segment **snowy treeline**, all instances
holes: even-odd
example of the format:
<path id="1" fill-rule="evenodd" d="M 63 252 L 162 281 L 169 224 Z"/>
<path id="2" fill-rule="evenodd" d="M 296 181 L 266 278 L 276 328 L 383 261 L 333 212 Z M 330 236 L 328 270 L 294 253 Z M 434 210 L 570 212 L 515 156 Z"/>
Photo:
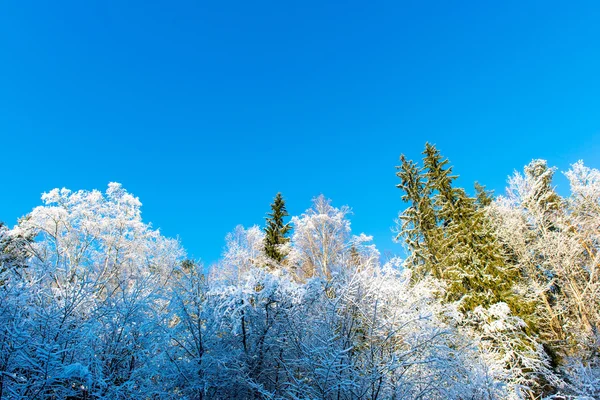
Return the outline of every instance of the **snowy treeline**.
<path id="1" fill-rule="evenodd" d="M 508 294 L 489 294 L 498 289 L 490 288 L 478 298 L 490 299 L 468 308 L 453 275 L 426 273 L 430 261 L 449 269 L 460 264 L 465 275 L 488 274 L 487 265 L 477 265 L 471 270 L 452 257 L 441 261 L 417 241 L 434 238 L 448 244 L 463 232 L 433 215 L 446 207 L 431 195 L 433 223 L 426 232 L 414 204 L 401 214 L 399 239 L 407 240 L 408 259 L 383 260 L 369 236 L 351 234 L 348 207 L 336 208 L 322 196 L 315 198 L 312 209 L 291 219 L 292 235 L 277 248 L 284 261 L 276 262 L 265 254 L 264 229 L 238 227 L 228 235 L 222 259 L 208 270 L 201 263 L 187 260 L 179 243 L 162 235 L 141 220 L 140 201 L 113 182 L 105 192 L 54 190 L 42 196 L 44 204 L 31 211 L 12 229 L 0 226 L 0 398 L 13 399 L 526 399 L 565 395 L 593 398 L 600 395 L 600 275 L 600 171 L 576 163 L 566 175 L 571 183 L 571 196 L 562 199 L 551 186 L 554 170 L 538 159 L 510 178 L 506 195 L 473 204 L 473 224 L 480 223 L 501 253 L 502 263 L 511 273 L 511 286 L 501 288 L 521 298 L 524 309 L 516 309 Z M 480 261 L 484 258 L 471 255 L 459 259 Z"/>

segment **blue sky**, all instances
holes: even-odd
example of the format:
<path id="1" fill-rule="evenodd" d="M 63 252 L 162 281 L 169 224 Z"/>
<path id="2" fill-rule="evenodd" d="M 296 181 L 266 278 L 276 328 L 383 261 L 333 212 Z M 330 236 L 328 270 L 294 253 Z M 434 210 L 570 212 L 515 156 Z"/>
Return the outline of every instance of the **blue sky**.
<path id="1" fill-rule="evenodd" d="M 401 246 L 392 242 L 390 229 L 402 207 L 395 170 L 400 153 L 419 159 L 425 141 L 434 142 L 452 162 L 462 184 L 470 188 L 476 179 L 501 193 L 508 175 L 534 158 L 545 158 L 562 169 L 579 159 L 600 168 L 600 2 L 507 1 L 499 2 L 391 2 L 105 1 L 28 2 L 8 0 L 0 4 L 0 145 L 3 170 L 0 188 L 0 219 L 12 224 L 40 202 L 40 194 L 57 186 L 75 189 L 105 189 L 109 181 L 118 181 L 143 201 L 143 217 L 171 237 L 179 235 L 190 255 L 211 262 L 219 257 L 226 233 L 237 224 L 261 224 L 275 194 L 282 191 L 291 213 L 297 214 L 309 207 L 311 198 L 323 193 L 337 205 L 351 205 L 354 231 L 373 235 L 382 252 L 401 252 Z"/>

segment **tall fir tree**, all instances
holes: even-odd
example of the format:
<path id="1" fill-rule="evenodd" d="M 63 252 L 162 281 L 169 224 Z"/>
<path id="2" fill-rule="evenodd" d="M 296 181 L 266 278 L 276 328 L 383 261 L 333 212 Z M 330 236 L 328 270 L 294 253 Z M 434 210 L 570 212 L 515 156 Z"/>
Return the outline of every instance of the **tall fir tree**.
<path id="1" fill-rule="evenodd" d="M 440 230 L 437 224 L 437 217 L 434 211 L 429 189 L 422 170 L 411 160 L 407 160 L 403 154 L 401 160 L 401 165 L 397 167 L 397 175 L 402 182 L 396 186 L 404 192 L 402 200 L 409 203 L 409 207 L 399 216 L 400 224 L 400 229 L 396 239 L 398 240 L 404 236 L 410 254 L 407 260 L 413 271 L 416 279 L 420 278 L 430 272 L 437 278 L 441 278 L 441 272 L 436 269 L 438 262 L 438 247 L 434 245 L 439 237 Z"/>
<path id="2" fill-rule="evenodd" d="M 271 206 L 271 211 L 266 219 L 265 235 L 264 244 L 265 254 L 272 260 L 278 263 L 282 263 L 287 255 L 282 249 L 281 246 L 289 242 L 289 238 L 287 237 L 291 231 L 291 225 L 288 223 L 284 223 L 284 218 L 289 215 L 286 209 L 285 202 L 280 192 L 276 196 Z"/>
<path id="3" fill-rule="evenodd" d="M 447 301 L 460 301 L 463 311 L 470 311 L 479 305 L 487 307 L 498 302 L 506 302 L 514 313 L 527 319 L 529 308 L 528 304 L 516 295 L 513 289 L 519 278 L 519 271 L 511 264 L 506 262 L 502 248 L 497 242 L 485 213 L 485 209 L 478 203 L 477 199 L 469 197 L 463 189 L 454 187 L 456 176 L 452 175 L 452 168 L 436 147 L 427 142 L 424 153 L 423 168 L 419 169 L 416 164 L 401 157 L 401 165 L 397 174 L 403 183 L 397 186 L 405 192 L 403 199 L 410 205 L 400 217 L 402 221 L 401 232 L 413 256 L 418 278 L 428 274 L 447 282 Z M 488 200 L 480 197 L 480 201 Z"/>

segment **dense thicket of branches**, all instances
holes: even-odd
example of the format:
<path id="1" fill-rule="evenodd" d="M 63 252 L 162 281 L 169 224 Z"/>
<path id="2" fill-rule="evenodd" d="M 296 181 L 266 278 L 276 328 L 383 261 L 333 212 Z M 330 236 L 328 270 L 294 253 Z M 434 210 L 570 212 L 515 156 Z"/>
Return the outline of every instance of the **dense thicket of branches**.
<path id="1" fill-rule="evenodd" d="M 554 169 L 537 159 L 509 178 L 507 194 L 494 199 L 480 189 L 475 199 L 457 186 L 449 163 L 435 147 L 427 144 L 422 165 L 402 157 L 397 176 L 407 207 L 399 215 L 398 240 L 405 243 L 406 259 L 392 258 L 384 262 L 370 236 L 352 234 L 348 207 L 336 208 L 323 195 L 314 199 L 312 208 L 284 223 L 287 213 L 280 195 L 273 204 L 267 228 L 238 226 L 228 237 L 221 261 L 209 268 L 186 258 L 181 246 L 141 220 L 140 201 L 113 182 L 105 192 L 54 190 L 42 196 L 43 202 L 11 229 L 0 224 L 0 398 L 13 399 L 529 399 L 564 396 L 600 397 L 600 172 L 576 162 L 566 174 L 572 190 L 563 198 L 553 188 Z"/>

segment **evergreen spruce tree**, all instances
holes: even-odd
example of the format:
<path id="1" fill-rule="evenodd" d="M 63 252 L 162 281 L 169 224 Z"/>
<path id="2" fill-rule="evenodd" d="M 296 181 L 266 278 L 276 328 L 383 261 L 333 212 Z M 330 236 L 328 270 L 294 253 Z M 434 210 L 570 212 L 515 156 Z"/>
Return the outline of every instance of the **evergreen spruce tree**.
<path id="1" fill-rule="evenodd" d="M 524 354 L 533 353 L 535 349 L 534 335 L 536 324 L 534 315 L 535 305 L 515 290 L 522 278 L 520 269 L 509 261 L 497 239 L 487 215 L 485 206 L 489 195 L 479 186 L 477 198 L 469 197 L 463 189 L 454 187 L 455 176 L 449 163 L 433 145 L 426 144 L 423 163 L 424 167 L 420 171 L 414 163 L 403 158 L 398 175 L 403 183 L 397 186 L 405 192 L 403 199 L 411 204 L 401 216 L 401 233 L 409 247 L 414 253 L 413 257 L 422 261 L 408 264 L 411 268 L 416 268 L 416 280 L 429 274 L 446 283 L 445 301 L 458 303 L 459 308 L 468 321 L 484 310 L 497 310 L 503 302 L 511 310 L 509 315 L 519 317 L 525 322 L 525 328 L 517 327 L 500 341 L 481 331 L 477 335 L 492 348 L 501 348 L 505 339 L 515 346 L 500 351 L 507 360 L 515 354 L 515 349 Z M 507 363 L 506 368 L 520 376 L 526 376 L 532 371 L 528 365 L 519 360 L 511 364 Z M 540 394 L 543 381 L 540 377 L 538 384 L 532 384 L 532 397 Z M 540 357 L 539 361 L 543 366 L 544 360 Z M 477 323 L 473 329 L 479 329 Z"/>
<path id="2" fill-rule="evenodd" d="M 505 260 L 502 247 L 498 244 L 485 214 L 484 207 L 479 205 L 477 199 L 469 197 L 463 189 L 454 187 L 456 176 L 452 175 L 452 168 L 449 163 L 432 144 L 427 143 L 424 152 L 423 169 L 419 170 L 414 162 L 401 158 L 402 164 L 398 175 L 403 183 L 397 186 L 405 192 L 403 199 L 410 202 L 410 207 L 400 216 L 403 223 L 401 232 L 414 256 L 422 261 L 416 263 L 418 277 L 429 274 L 447 283 L 447 301 L 460 301 L 463 311 L 470 311 L 479 305 L 487 307 L 498 302 L 506 302 L 514 313 L 527 320 L 529 308 L 526 302 L 515 294 L 513 288 L 520 278 L 519 270 Z M 487 202 L 486 198 L 480 195 L 480 202 Z"/>
<path id="3" fill-rule="evenodd" d="M 288 216 L 284 200 L 280 192 L 276 196 L 271 206 L 271 211 L 266 219 L 267 224 L 264 230 L 265 234 L 264 245 L 265 253 L 271 260 L 282 263 L 287 255 L 282 251 L 281 246 L 285 244 L 289 241 L 288 235 L 291 231 L 291 227 L 289 223 L 284 223 L 284 218 Z"/>
<path id="4" fill-rule="evenodd" d="M 437 217 L 434 211 L 429 188 L 426 184 L 423 171 L 412 161 L 401 155 L 401 165 L 397 167 L 397 175 L 402 182 L 396 186 L 405 192 L 401 199 L 411 205 L 400 216 L 400 231 L 395 240 L 399 240 L 403 235 L 405 239 L 410 255 L 407 261 L 413 270 L 415 278 L 419 278 L 431 273 L 437 278 L 441 278 L 441 271 L 437 270 L 439 256 L 436 245 L 440 230 L 437 224 Z"/>

